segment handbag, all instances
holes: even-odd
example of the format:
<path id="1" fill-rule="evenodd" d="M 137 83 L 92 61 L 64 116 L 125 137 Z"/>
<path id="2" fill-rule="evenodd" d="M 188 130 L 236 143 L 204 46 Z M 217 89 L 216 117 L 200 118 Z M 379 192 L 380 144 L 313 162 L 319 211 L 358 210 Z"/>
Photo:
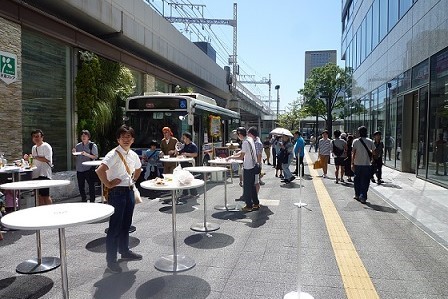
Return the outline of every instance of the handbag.
<path id="1" fill-rule="evenodd" d="M 135 184 L 133 185 L 133 189 L 135 201 L 136 205 L 137 203 L 141 203 L 143 202 L 139 191 Z M 117 153 L 124 164 L 127 172 L 131 177 L 131 172 L 126 162 L 126 161 L 121 153 L 117 150 L 116 151 Z"/>
<path id="2" fill-rule="evenodd" d="M 313 169 L 319 169 L 323 168 L 322 163 L 323 162 L 319 159 L 315 161 L 313 167 Z"/>
<path id="3" fill-rule="evenodd" d="M 250 143 L 249 142 L 249 146 L 251 153 L 252 159 L 254 163 L 254 168 L 253 168 L 255 172 L 255 174 L 260 174 L 261 172 L 261 167 L 260 163 L 256 162 L 252 147 Z"/>

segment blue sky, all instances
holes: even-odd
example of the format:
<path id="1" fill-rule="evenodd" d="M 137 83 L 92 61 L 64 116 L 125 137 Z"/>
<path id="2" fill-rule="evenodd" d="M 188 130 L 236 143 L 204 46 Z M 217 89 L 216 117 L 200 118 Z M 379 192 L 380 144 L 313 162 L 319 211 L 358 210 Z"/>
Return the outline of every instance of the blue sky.
<path id="1" fill-rule="evenodd" d="M 337 50 L 339 60 L 340 54 L 341 26 L 341 0 L 285 0 L 281 1 L 255 0 L 192 0 L 188 1 L 177 1 L 182 3 L 205 4 L 204 18 L 227 19 L 233 19 L 233 2 L 238 3 L 238 56 L 241 73 L 255 75 L 255 79 L 259 80 L 272 74 L 272 100 L 276 99 L 275 85 L 280 85 L 280 109 L 283 109 L 298 96 L 297 91 L 303 87 L 304 77 L 304 53 L 308 50 Z M 213 25 L 212 29 L 218 38 L 217 39 L 206 30 L 198 29 L 206 36 L 212 36 L 211 43 L 218 52 L 218 64 L 223 65 L 222 59 L 228 55 L 224 49 L 225 47 L 230 54 L 232 50 L 232 26 Z M 268 85 L 246 85 L 256 94 L 268 95 Z M 193 33 L 190 40 L 197 41 L 197 37 Z M 177 25 L 177 27 L 185 30 L 185 25 Z M 165 5 L 165 12 L 170 11 Z M 161 2 L 156 0 L 154 4 Z M 343 64 L 338 61 L 339 66 Z"/>

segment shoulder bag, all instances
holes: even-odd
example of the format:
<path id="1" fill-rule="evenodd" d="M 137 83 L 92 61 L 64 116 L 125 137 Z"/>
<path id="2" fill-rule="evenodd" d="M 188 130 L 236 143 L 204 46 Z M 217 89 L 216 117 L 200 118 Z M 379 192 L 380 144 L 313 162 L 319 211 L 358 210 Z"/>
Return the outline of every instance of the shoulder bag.
<path id="1" fill-rule="evenodd" d="M 359 139 L 360 141 L 363 145 L 367 152 L 370 159 L 371 161 L 373 156 L 373 155 L 371 150 L 368 149 L 365 143 L 362 139 L 361 136 Z"/>
<path id="2" fill-rule="evenodd" d="M 254 163 L 255 166 L 254 167 L 255 174 L 260 174 L 261 170 L 261 166 L 260 163 L 257 162 L 255 158 L 255 155 L 254 155 L 252 147 L 249 141 L 246 141 L 249 143 L 249 147 L 251 152 L 252 159 Z"/>
<path id="3" fill-rule="evenodd" d="M 136 185 L 134 183 L 133 188 L 135 200 L 135 203 L 142 203 L 142 201 L 140 193 Z M 127 172 L 130 176 L 131 178 L 132 176 L 131 172 L 130 170 L 126 162 L 126 161 L 121 153 L 117 150 L 116 151 L 117 153 L 124 164 Z"/>

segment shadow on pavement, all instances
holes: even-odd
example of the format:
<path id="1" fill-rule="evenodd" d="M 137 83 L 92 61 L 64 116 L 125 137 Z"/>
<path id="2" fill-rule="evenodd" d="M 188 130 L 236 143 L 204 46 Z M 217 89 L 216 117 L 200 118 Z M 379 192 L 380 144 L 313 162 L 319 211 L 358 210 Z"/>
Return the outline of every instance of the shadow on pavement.
<path id="1" fill-rule="evenodd" d="M 269 216 L 275 214 L 266 206 L 262 206 L 261 205 L 260 210 L 251 212 L 250 213 L 246 213 L 246 217 L 252 220 L 252 222 L 250 223 L 246 223 L 246 225 L 252 228 L 257 228 L 263 225 L 269 220 Z"/>
<path id="2" fill-rule="evenodd" d="M 54 282 L 49 278 L 45 276 L 37 275 L 25 275 L 23 276 L 19 276 L 11 277 L 0 280 L 0 298 L 5 299 L 30 298 L 28 299 L 41 298 L 46 294 L 53 288 Z"/>
<path id="3" fill-rule="evenodd" d="M 5 230 L 7 231 L 3 231 L 3 239 L 0 244 L 2 246 L 4 246 L 12 244 L 19 240 L 22 236 L 26 235 L 30 235 L 35 234 L 35 231 L 29 231 L 9 230 Z"/>
<path id="4" fill-rule="evenodd" d="M 386 182 L 382 184 L 381 185 L 381 186 L 386 187 L 398 189 L 402 189 L 402 187 L 398 185 L 391 183 Z"/>
<path id="5" fill-rule="evenodd" d="M 115 274 L 108 274 L 100 280 L 95 283 L 94 286 L 96 289 L 93 298 L 100 299 L 118 299 L 122 298 L 122 295 L 128 291 L 136 281 L 136 274 L 137 270 L 130 271 L 126 271 L 121 273 Z"/>
<path id="6" fill-rule="evenodd" d="M 210 236 L 203 234 L 195 234 L 188 237 L 184 240 L 185 244 L 195 248 L 202 249 L 214 249 L 226 247 L 234 243 L 234 238 L 230 235 L 219 233 L 210 233 Z"/>
<path id="7" fill-rule="evenodd" d="M 224 220 L 229 220 L 233 221 L 240 220 L 246 218 L 246 214 L 240 211 L 232 212 L 233 211 L 228 211 L 222 210 L 224 211 L 217 212 L 212 214 L 211 216 L 214 218 Z"/>
<path id="8" fill-rule="evenodd" d="M 396 209 L 389 207 L 373 204 L 372 204 L 368 202 L 367 201 L 365 205 L 371 209 L 375 210 L 376 211 L 391 213 L 397 213 L 397 209 Z"/>
<path id="9" fill-rule="evenodd" d="M 142 284 L 136 291 L 135 297 L 136 299 L 157 298 L 165 299 L 178 298 L 187 298 L 204 299 L 208 297 L 211 291 L 210 285 L 204 280 L 195 276 L 181 275 L 169 275 L 167 276 L 159 277 L 148 281 Z"/>
<path id="10" fill-rule="evenodd" d="M 102 237 L 97 239 L 93 240 L 86 244 L 85 248 L 90 251 L 93 252 L 102 253 L 106 253 L 106 237 Z M 129 248 L 133 248 L 140 244 L 140 240 L 137 238 L 130 236 L 129 239 Z"/>

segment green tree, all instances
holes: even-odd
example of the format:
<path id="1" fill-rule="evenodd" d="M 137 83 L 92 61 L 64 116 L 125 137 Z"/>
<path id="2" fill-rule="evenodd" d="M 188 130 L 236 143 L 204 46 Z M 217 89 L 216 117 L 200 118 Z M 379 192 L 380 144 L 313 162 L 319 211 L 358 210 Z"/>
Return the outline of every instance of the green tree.
<path id="1" fill-rule="evenodd" d="M 80 52 L 80 57 L 81 65 L 75 81 L 78 120 L 77 129 L 78 134 L 82 129 L 87 129 L 91 132 L 92 138 L 99 146 L 100 150 L 100 154 L 104 154 L 115 144 L 115 131 L 122 122 L 125 100 L 132 93 L 135 86 L 134 80 L 131 71 L 118 63 L 98 56 L 89 52 Z"/>
<path id="2" fill-rule="evenodd" d="M 299 99 L 296 99 L 296 100 L 288 104 L 285 113 L 279 116 L 278 123 L 279 126 L 288 129 L 292 131 L 298 130 L 300 125 L 300 121 L 304 116 L 303 112 L 301 110 L 301 104 Z"/>
<path id="3" fill-rule="evenodd" d="M 326 120 L 326 127 L 331 133 L 333 119 L 337 119 L 338 115 L 335 112 L 345 107 L 344 95 L 342 94 L 349 92 L 351 84 L 351 71 L 348 69 L 344 69 L 332 63 L 328 63 L 327 65 L 313 69 L 311 72 L 310 76 L 306 81 L 303 89 L 299 90 L 299 93 L 304 96 L 304 113 L 310 116 L 320 116 Z"/>

